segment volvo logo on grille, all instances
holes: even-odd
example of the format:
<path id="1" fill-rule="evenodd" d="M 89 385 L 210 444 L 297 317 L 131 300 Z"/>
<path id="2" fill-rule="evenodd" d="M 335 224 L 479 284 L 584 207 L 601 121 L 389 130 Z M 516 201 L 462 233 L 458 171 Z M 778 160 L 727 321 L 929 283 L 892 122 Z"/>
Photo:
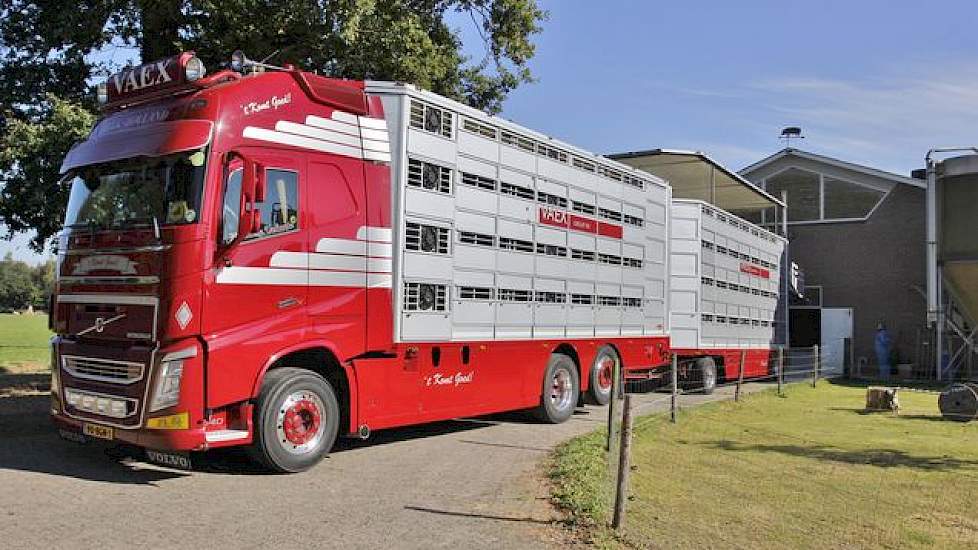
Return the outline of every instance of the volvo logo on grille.
<path id="1" fill-rule="evenodd" d="M 90 327 L 79 332 L 78 335 L 83 335 L 92 332 L 102 333 L 106 325 L 115 322 L 127 316 L 123 313 L 107 319 L 102 317 L 96 318 L 94 324 Z"/>

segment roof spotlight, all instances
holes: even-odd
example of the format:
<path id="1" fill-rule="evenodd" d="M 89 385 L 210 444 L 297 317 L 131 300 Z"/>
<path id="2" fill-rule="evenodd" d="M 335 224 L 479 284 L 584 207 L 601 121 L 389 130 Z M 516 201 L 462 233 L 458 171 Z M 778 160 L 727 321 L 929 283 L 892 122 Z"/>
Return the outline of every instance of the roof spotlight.
<path id="1" fill-rule="evenodd" d="M 252 63 L 241 50 L 237 50 L 232 53 L 230 65 L 231 69 L 236 72 L 241 72 L 248 66 Z"/>
<path id="2" fill-rule="evenodd" d="M 185 69 L 185 74 L 186 80 L 191 82 L 200 79 L 205 75 L 206 71 L 204 64 L 198 57 L 192 57 L 186 62 Z"/>

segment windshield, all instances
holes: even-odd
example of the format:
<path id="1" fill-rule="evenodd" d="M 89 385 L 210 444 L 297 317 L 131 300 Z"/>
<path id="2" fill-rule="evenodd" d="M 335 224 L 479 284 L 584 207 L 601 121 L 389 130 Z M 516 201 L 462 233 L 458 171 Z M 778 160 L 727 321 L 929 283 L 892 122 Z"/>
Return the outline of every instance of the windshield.
<path id="1" fill-rule="evenodd" d="M 199 216 L 205 169 L 206 152 L 202 149 L 157 157 L 142 157 L 83 167 L 72 172 L 67 176 L 72 182 L 65 223 L 66 227 L 109 228 L 131 227 L 137 225 L 174 225 L 195 223 Z"/>

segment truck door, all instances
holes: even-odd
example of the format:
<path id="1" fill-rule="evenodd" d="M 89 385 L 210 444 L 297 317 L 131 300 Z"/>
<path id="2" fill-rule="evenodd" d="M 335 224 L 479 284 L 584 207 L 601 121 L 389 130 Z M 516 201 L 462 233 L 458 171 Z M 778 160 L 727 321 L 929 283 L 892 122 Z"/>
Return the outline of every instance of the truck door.
<path id="1" fill-rule="evenodd" d="M 214 336 L 209 338 L 208 406 L 216 406 L 249 394 L 255 378 L 242 374 L 257 373 L 269 356 L 287 341 L 300 339 L 308 324 L 306 310 L 308 299 L 308 250 L 306 230 L 309 223 L 302 158 L 272 155 L 251 156 L 264 175 L 265 199 L 252 207 L 260 212 L 260 224 L 245 238 L 217 258 L 206 277 L 203 331 Z M 237 234 L 243 169 L 241 165 L 232 163 L 226 171 L 220 201 L 218 241 L 231 242 Z"/>
<path id="2" fill-rule="evenodd" d="M 310 266 L 309 313 L 312 323 L 311 328 L 316 335 L 335 343 L 347 357 L 361 354 L 365 348 L 368 256 L 365 237 L 366 215 L 364 182 L 362 165 L 359 161 L 336 158 L 327 160 L 310 160 L 308 164 L 309 228 L 307 245 L 310 251 Z"/>

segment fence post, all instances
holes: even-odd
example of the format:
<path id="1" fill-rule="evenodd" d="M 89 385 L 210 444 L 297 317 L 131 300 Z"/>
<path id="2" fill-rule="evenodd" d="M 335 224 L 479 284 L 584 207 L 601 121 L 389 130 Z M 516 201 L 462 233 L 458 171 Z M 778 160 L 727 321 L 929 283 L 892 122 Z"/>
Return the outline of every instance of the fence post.
<path id="1" fill-rule="evenodd" d="M 630 466 L 630 452 L 633 422 L 632 417 L 632 395 L 626 393 L 624 403 L 623 415 L 617 483 L 612 524 L 613 529 L 620 530 L 623 524 L 628 493 Z"/>
<path id="2" fill-rule="evenodd" d="M 605 448 L 606 452 L 610 452 L 612 447 L 612 440 L 614 436 L 614 425 L 616 406 L 617 401 L 619 400 L 621 391 L 624 390 L 624 384 L 619 385 L 619 379 L 622 375 L 619 362 L 614 362 L 612 373 L 612 382 L 611 395 L 608 406 L 607 432 L 606 439 L 606 444 Z"/>
<path id="3" fill-rule="evenodd" d="M 820 353 L 819 346 L 815 345 L 813 349 L 813 368 L 812 387 L 815 388 L 816 386 L 819 374 L 820 357 Z"/>
<path id="4" fill-rule="evenodd" d="M 783 397 L 783 382 L 784 360 L 784 346 L 779 344 L 778 348 L 777 367 L 777 373 L 778 395 Z"/>
<path id="5" fill-rule="evenodd" d="M 741 390 L 743 382 L 744 374 L 744 366 L 746 359 L 746 351 L 745 349 L 741 351 L 740 357 L 738 378 L 735 391 L 735 401 L 740 401 Z"/>
<path id="6" fill-rule="evenodd" d="M 676 423 L 677 419 L 677 405 L 678 383 L 678 356 L 673 353 L 671 363 L 671 393 L 670 418 L 672 423 Z"/>

